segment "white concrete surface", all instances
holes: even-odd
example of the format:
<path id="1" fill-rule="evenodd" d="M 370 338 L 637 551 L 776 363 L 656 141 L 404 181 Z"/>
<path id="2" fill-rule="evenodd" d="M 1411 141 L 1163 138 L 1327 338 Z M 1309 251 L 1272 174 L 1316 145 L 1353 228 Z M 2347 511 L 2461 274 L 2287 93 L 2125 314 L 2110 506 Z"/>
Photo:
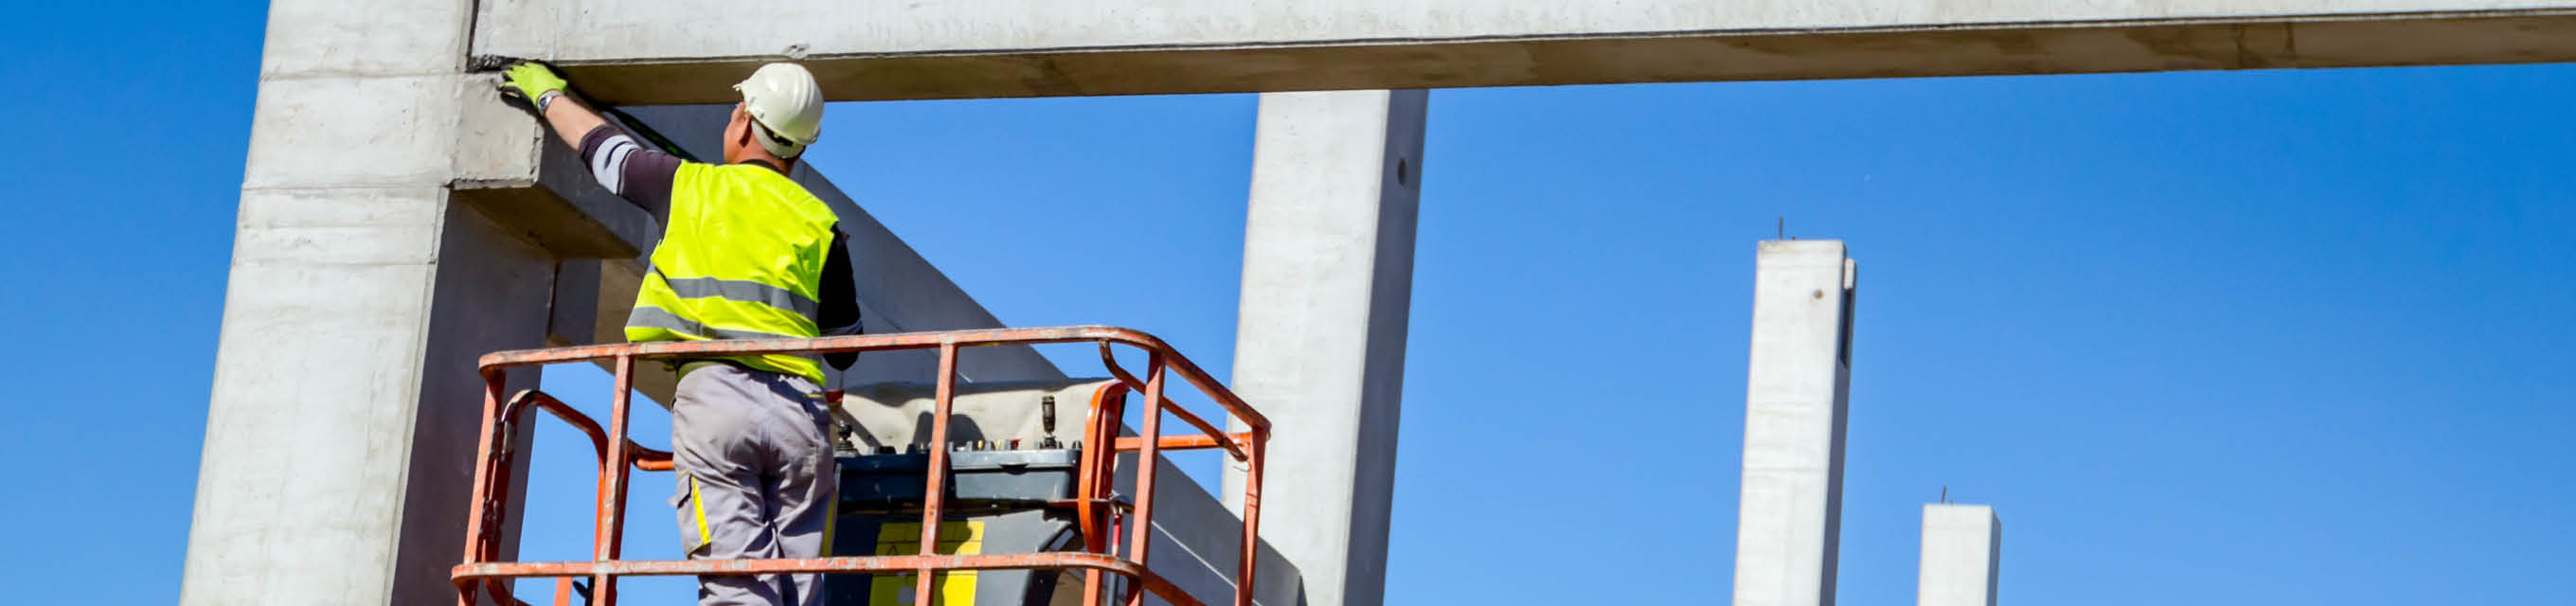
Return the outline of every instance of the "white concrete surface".
<path id="1" fill-rule="evenodd" d="M 454 198 L 552 252 L 567 258 L 641 259 L 661 234 L 660 225 L 646 212 L 597 184 L 576 151 L 561 142 L 523 109 L 493 94 L 466 94 L 464 98 L 450 180 Z M 465 85 L 473 93 L 491 89 L 499 80 L 498 74 L 478 74 Z"/>
<path id="2" fill-rule="evenodd" d="M 1918 606 L 1995 606 L 1998 587 L 2002 523 L 1989 505 L 1925 504 L 1923 511 L 1918 599 Z"/>
<path id="3" fill-rule="evenodd" d="M 461 69 L 473 3 L 453 1 L 384 6 L 308 0 L 281 0 L 272 4 L 225 309 L 181 599 L 182 604 L 430 604 L 453 592 L 416 589 L 428 582 L 444 588 L 445 568 L 424 555 L 461 555 L 462 532 L 425 533 L 433 525 L 462 526 L 464 484 L 453 471 L 471 466 L 446 433 L 419 428 L 479 407 L 479 379 L 456 370 L 444 351 L 529 344 L 544 321 L 542 289 L 518 289 L 521 272 L 544 264 L 512 246 L 460 253 L 493 233 L 449 204 L 447 189 L 464 80 Z M 440 310 L 454 284 L 475 283 L 489 304 L 536 304 L 517 315 L 476 318 L 478 328 L 443 331 L 472 305 Z M 453 397 L 467 383 L 477 396 L 471 403 Z"/>
<path id="4" fill-rule="evenodd" d="M 626 74 L 597 92 L 615 100 L 671 103 L 716 102 L 723 73 L 773 58 L 803 58 L 838 100 L 1461 87 L 1473 86 L 2525 62 L 2576 60 L 2576 3 L 2565 0 L 1628 0 L 1613 3 L 1548 0 L 1329 0 L 1254 2 L 1207 0 L 929 0 L 877 3 L 781 0 L 750 9 L 719 0 L 611 4 L 588 0 L 496 0 L 481 3 L 474 53 L 555 59 L 579 74 Z"/>
<path id="5" fill-rule="evenodd" d="M 1307 603 L 1317 606 L 1372 605 L 1382 601 L 1410 298 L 1427 95 L 1419 90 L 1264 94 L 1260 99 L 1232 385 L 1274 423 L 1263 499 L 1264 536 L 1298 565 L 1305 575 Z M 1229 465 L 1221 495 L 1239 512 L 1243 478 L 1240 467 Z"/>
<path id="6" fill-rule="evenodd" d="M 453 589 L 446 570 L 462 556 L 469 490 L 485 392 L 475 364 L 479 356 L 496 350 L 544 347 L 555 257 L 462 205 L 451 204 L 440 237 L 440 264 L 432 288 L 417 407 L 409 442 L 411 452 L 396 556 L 396 579 L 388 604 L 454 604 Z M 536 388 L 543 371 L 531 369 L 510 372 L 508 389 Z M 516 463 L 513 490 L 525 490 L 527 458 Z M 525 446 L 532 438 L 534 424 L 525 424 L 512 439 Z M 505 539 L 502 558 L 515 556 L 515 538 Z M 503 522 L 514 529 L 520 516 L 514 505 Z"/>
<path id="7" fill-rule="evenodd" d="M 1763 241 L 1757 257 L 1734 593 L 1735 606 L 1832 606 L 1835 596 L 1843 456 L 1857 268 L 1839 240 Z"/>

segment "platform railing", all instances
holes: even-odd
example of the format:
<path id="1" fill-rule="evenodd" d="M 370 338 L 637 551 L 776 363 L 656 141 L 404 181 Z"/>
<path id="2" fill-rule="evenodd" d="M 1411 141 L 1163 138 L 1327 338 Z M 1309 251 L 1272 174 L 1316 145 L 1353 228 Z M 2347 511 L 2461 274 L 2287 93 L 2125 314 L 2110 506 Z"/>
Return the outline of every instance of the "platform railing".
<path id="1" fill-rule="evenodd" d="M 1148 566 L 1159 454 L 1165 451 L 1218 449 L 1246 465 L 1241 549 L 1232 604 L 1251 606 L 1256 577 L 1261 480 L 1270 422 L 1214 378 L 1157 337 L 1130 329 L 1102 326 L 1069 326 L 790 339 L 634 343 L 495 352 L 478 363 L 487 387 L 464 561 L 451 570 L 460 606 L 475 606 L 478 592 L 503 605 L 523 604 L 510 594 L 509 578 L 555 578 L 557 606 L 568 606 L 575 576 L 589 578 L 590 604 L 612 606 L 617 602 L 617 577 L 802 573 L 915 573 L 915 593 L 929 603 L 937 572 L 1015 569 L 1084 569 L 1084 605 L 1101 604 L 1104 573 L 1125 578 L 1123 603 L 1138 606 L 1147 592 L 1175 605 L 1202 605 Z M 620 560 L 625 503 L 631 470 L 671 471 L 671 453 L 646 448 L 626 438 L 637 360 L 686 359 L 773 354 L 809 354 L 937 349 L 939 361 L 918 555 L 858 556 L 791 559 Z M 948 433 L 961 348 L 1030 345 L 1096 342 L 1106 368 L 1118 380 L 1095 396 L 1084 432 L 1085 445 L 1072 502 L 1084 536 L 1084 551 L 973 555 L 937 555 L 949 467 Z M 515 422 L 530 409 L 542 410 L 582 431 L 591 441 L 598 463 L 592 560 L 563 562 L 500 562 L 500 534 L 511 497 Z M 607 428 L 543 392 L 528 390 L 503 398 L 509 368 L 595 361 L 610 361 L 615 376 Z M 1229 434 L 1165 397 L 1167 374 L 1176 374 L 1251 430 Z M 1118 454 L 1137 453 L 1136 492 L 1130 505 L 1111 498 Z M 1120 436 L 1126 391 L 1140 392 L 1147 405 L 1138 436 Z M 1113 345 L 1141 349 L 1148 359 L 1142 379 L 1117 365 Z M 1168 412 L 1200 432 L 1163 437 L 1160 420 Z M 1126 544 L 1122 555 L 1113 540 L 1123 532 Z"/>

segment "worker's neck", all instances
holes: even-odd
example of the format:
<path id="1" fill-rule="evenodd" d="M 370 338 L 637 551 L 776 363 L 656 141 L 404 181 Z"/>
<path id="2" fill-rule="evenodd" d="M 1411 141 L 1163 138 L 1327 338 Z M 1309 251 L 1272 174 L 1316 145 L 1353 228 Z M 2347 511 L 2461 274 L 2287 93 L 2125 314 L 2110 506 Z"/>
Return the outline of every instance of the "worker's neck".
<path id="1" fill-rule="evenodd" d="M 735 163 L 754 165 L 769 169 L 782 175 L 788 175 L 791 167 L 789 163 L 771 157 L 754 155 L 742 157 Z"/>

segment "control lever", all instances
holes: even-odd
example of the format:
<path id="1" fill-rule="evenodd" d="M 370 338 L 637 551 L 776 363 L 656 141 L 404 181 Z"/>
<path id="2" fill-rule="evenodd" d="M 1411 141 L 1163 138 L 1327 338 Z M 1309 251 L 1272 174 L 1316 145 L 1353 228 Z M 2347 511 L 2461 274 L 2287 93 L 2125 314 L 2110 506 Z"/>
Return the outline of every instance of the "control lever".
<path id="1" fill-rule="evenodd" d="M 1056 430 L 1056 401 L 1054 395 L 1044 395 L 1041 402 L 1042 428 L 1046 435 L 1037 446 L 1042 449 L 1060 449 L 1061 445 L 1054 435 Z"/>

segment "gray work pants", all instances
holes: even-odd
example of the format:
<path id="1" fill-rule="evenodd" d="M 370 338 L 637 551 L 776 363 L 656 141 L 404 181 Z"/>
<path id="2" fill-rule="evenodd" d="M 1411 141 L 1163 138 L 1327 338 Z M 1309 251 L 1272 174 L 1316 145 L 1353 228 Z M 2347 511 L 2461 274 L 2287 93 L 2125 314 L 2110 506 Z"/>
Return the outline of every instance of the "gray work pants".
<path id="1" fill-rule="evenodd" d="M 805 378 L 715 363 L 692 369 L 679 381 L 673 406 L 673 452 L 680 482 L 674 499 L 684 544 L 690 559 L 821 558 L 837 488 L 837 465 L 827 436 L 830 420 L 819 388 Z M 699 576 L 700 605 L 814 606 L 821 602 L 820 574 Z"/>

